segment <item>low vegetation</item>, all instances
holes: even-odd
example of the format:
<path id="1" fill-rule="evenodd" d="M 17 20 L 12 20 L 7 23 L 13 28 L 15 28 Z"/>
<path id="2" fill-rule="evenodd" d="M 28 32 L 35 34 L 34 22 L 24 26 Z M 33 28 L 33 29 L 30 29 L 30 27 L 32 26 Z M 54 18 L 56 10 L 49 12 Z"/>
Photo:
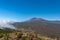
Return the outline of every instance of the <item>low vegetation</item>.
<path id="1" fill-rule="evenodd" d="M 12 30 L 0 30 L 0 40 L 53 40 L 53 39 L 41 36 L 37 34 L 33 31 L 26 30 L 22 30 L 18 31 L 14 30 L 10 31 Z"/>

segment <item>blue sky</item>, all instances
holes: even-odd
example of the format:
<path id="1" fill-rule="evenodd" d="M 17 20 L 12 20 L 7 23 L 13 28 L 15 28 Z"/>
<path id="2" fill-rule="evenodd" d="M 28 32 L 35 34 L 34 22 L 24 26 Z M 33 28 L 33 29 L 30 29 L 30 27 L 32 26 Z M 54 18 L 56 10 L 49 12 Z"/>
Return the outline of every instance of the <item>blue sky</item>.
<path id="1" fill-rule="evenodd" d="M 58 0 L 0 0 L 0 19 L 5 19 L 18 21 L 22 21 L 29 20 L 31 18 L 36 17 L 45 19 L 50 20 L 60 20 L 60 1 Z"/>

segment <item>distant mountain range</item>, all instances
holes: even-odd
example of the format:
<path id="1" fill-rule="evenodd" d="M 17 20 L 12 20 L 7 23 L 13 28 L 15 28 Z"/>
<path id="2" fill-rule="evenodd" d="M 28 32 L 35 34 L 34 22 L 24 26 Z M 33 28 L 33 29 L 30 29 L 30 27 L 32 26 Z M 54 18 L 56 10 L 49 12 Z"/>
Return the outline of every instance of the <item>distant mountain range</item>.
<path id="1" fill-rule="evenodd" d="M 33 18 L 24 22 L 13 22 L 13 24 L 10 20 L 10 22 L 5 21 L 1 21 L 0 24 L 0 29 L 5 29 L 7 28 L 10 29 L 8 28 L 13 29 L 23 29 L 32 30 L 41 35 L 51 37 L 60 37 L 60 21 L 51 21 L 40 18 Z"/>
<path id="2" fill-rule="evenodd" d="M 24 29 L 33 30 L 37 33 L 43 35 L 43 36 L 54 37 L 60 37 L 60 21 L 53 21 L 45 20 L 41 18 L 33 18 L 24 22 L 17 22 L 13 23 L 14 26 L 19 29 L 24 28 Z"/>

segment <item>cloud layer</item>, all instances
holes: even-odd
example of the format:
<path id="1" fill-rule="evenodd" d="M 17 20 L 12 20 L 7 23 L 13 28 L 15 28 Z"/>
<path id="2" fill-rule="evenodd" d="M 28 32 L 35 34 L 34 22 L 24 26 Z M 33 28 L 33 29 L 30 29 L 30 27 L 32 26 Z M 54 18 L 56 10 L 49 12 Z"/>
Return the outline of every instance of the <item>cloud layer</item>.
<path id="1" fill-rule="evenodd" d="M 6 20 L 0 20 L 0 27 L 1 29 L 5 28 L 16 29 L 13 25 L 9 24 L 10 21 Z"/>

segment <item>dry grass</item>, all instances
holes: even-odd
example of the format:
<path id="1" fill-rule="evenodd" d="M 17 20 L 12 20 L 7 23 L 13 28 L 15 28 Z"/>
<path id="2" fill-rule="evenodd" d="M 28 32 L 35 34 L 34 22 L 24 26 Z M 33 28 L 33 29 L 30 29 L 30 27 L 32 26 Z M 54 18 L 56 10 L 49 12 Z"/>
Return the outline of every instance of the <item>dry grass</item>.
<path id="1" fill-rule="evenodd" d="M 1 34 L 0 40 L 57 40 L 55 39 L 54 39 L 46 37 L 36 34 L 35 33 L 34 31 L 21 30 L 22 31 L 14 31 L 10 33 L 4 34 L 4 32 L 2 36 Z"/>

